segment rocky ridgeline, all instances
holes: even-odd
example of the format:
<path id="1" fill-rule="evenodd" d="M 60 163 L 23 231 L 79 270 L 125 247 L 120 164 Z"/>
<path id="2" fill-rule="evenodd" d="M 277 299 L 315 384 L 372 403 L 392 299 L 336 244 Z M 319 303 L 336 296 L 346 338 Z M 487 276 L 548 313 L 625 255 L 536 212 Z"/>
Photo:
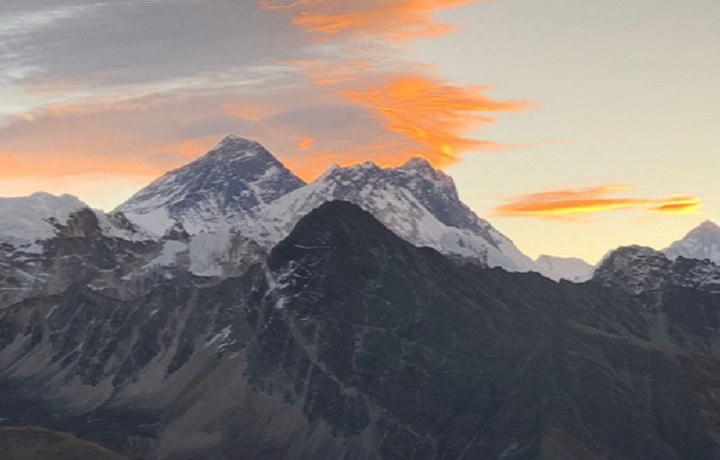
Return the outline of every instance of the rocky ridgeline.
<path id="1" fill-rule="evenodd" d="M 370 214 L 347 202 L 330 202 L 302 217 L 289 235 L 266 254 L 254 258 L 230 275 L 207 278 L 161 270 L 164 275 L 129 297 L 79 281 L 50 293 L 40 292 L 0 310 L 0 416 L 16 423 L 70 431 L 133 459 L 373 460 L 496 459 L 715 459 L 720 451 L 720 399 L 713 390 L 720 385 L 719 349 L 720 297 L 702 286 L 674 284 L 680 273 L 705 272 L 705 262 L 670 261 L 640 248 L 629 248 L 609 257 L 588 284 L 557 283 L 539 275 L 457 264 L 432 249 L 415 247 L 395 235 Z M 73 260 L 72 253 L 101 251 L 111 240 L 88 229 L 55 239 L 57 260 Z M 162 243 L 137 243 L 138 265 L 167 256 L 168 240 L 190 245 L 192 237 L 177 230 Z M 89 258 L 98 273 L 112 272 L 117 259 Z M 112 247 L 113 257 L 136 257 Z M 627 268 L 642 261 L 652 266 L 644 270 Z M 637 281 L 660 276 L 665 281 Z"/>

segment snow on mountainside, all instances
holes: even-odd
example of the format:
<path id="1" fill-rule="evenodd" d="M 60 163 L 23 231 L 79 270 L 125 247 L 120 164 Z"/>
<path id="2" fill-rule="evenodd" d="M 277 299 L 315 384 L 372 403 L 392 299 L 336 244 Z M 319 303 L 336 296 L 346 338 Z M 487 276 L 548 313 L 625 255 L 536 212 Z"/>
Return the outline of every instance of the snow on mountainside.
<path id="1" fill-rule="evenodd" d="M 333 167 L 313 183 L 304 184 L 258 143 L 230 135 L 204 157 L 165 175 L 138 193 L 118 208 L 128 219 L 160 237 L 178 222 L 191 234 L 212 233 L 228 226 L 269 248 L 287 236 L 299 219 L 328 200 L 343 200 L 358 204 L 399 235 L 415 245 L 431 247 L 453 257 L 473 260 L 514 271 L 536 270 L 534 262 L 520 252 L 510 240 L 476 215 L 460 201 L 453 180 L 421 158 L 412 159 L 401 167 L 384 169 L 370 162 L 346 168 Z"/>
<path id="2" fill-rule="evenodd" d="M 136 233 L 125 227 L 125 223 L 107 216 L 102 212 L 94 210 L 74 196 L 66 195 L 56 196 L 43 192 L 39 192 L 27 197 L 9 198 L 0 198 L 0 243 L 5 243 L 17 248 L 21 248 L 25 252 L 36 252 L 41 250 L 38 242 L 50 239 L 58 235 L 70 222 L 73 216 L 83 211 L 92 213 L 97 221 L 101 231 L 105 236 L 132 240 L 148 238 L 142 232 Z"/>
<path id="3" fill-rule="evenodd" d="M 424 159 L 414 158 L 398 168 L 381 168 L 369 162 L 347 168 L 333 167 L 317 180 L 279 199 L 267 207 L 262 217 L 270 234 L 265 237 L 271 241 L 278 241 L 287 235 L 300 218 L 327 201 L 340 200 L 352 202 L 374 215 L 378 220 L 398 235 L 417 246 L 429 246 L 453 257 L 477 260 L 492 267 L 498 266 L 513 271 L 527 271 L 535 269 L 534 262 L 519 251 L 511 241 L 479 217 L 460 201 L 454 183 L 450 177 L 433 167 Z"/>
<path id="4" fill-rule="evenodd" d="M 535 262 L 540 273 L 545 276 L 556 281 L 563 279 L 574 282 L 583 282 L 591 279 L 594 267 L 583 260 L 578 258 L 564 257 L 558 257 L 545 255 L 541 255 Z"/>
<path id="5" fill-rule="evenodd" d="M 0 213 L 3 217 L 0 221 L 0 240 L 16 245 L 24 245 L 51 238 L 57 233 L 56 222 L 66 223 L 72 213 L 82 210 L 86 205 L 78 199 L 69 195 L 63 195 L 58 197 L 42 192 L 38 192 L 28 197 L 8 198 L 0 198 Z"/>
<path id="6" fill-rule="evenodd" d="M 115 210 L 124 214 L 129 220 L 142 226 L 158 236 L 162 235 L 177 222 L 181 223 L 189 233 L 211 232 L 228 225 L 243 229 L 253 225 L 255 214 L 262 206 L 304 185 L 303 181 L 299 179 L 258 143 L 234 136 L 228 136 L 217 146 L 201 158 L 179 169 L 171 171 L 140 191 Z"/>
<path id="7" fill-rule="evenodd" d="M 720 265 L 720 226 L 710 221 L 705 221 L 697 227 L 689 232 L 685 237 L 680 240 L 675 242 L 663 251 L 669 258 L 674 259 L 680 256 L 693 259 L 708 259 Z"/>

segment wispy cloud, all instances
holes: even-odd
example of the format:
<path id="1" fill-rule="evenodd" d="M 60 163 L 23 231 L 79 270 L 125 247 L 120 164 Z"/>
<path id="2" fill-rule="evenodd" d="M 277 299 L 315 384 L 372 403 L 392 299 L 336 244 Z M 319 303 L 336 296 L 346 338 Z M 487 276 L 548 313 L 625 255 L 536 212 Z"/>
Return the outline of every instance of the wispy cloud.
<path id="1" fill-rule="evenodd" d="M 378 0 L 366 2 L 345 2 L 337 0 L 301 0 L 293 2 L 266 0 L 261 3 L 270 10 L 289 14 L 293 24 L 318 41 L 309 57 L 288 63 L 295 66 L 315 84 L 341 97 L 347 102 L 375 113 L 376 119 L 382 120 L 383 133 L 378 130 L 366 137 L 364 142 L 335 151 L 332 160 L 318 135 L 312 163 L 317 168 L 327 167 L 330 161 L 341 164 L 372 160 L 385 165 L 396 165 L 413 156 L 424 156 L 436 166 L 443 167 L 459 162 L 464 152 L 499 151 L 512 147 L 487 139 L 473 137 L 479 127 L 495 122 L 493 113 L 521 111 L 532 105 L 523 101 L 500 101 L 488 95 L 490 87 L 456 84 L 440 76 L 432 65 L 408 61 L 404 43 L 410 40 L 449 32 L 455 28 L 436 21 L 435 14 L 440 10 L 479 2 L 479 0 L 432 1 L 424 0 Z M 316 158 L 326 158 L 325 163 Z"/>
<path id="2" fill-rule="evenodd" d="M 532 193 L 514 198 L 496 208 L 493 214 L 497 217 L 526 217 L 553 220 L 575 221 L 589 215 L 605 212 L 637 209 L 665 214 L 687 214 L 697 212 L 702 206 L 699 198 L 683 195 L 678 195 L 665 198 L 625 197 L 616 196 L 632 191 L 635 187 L 623 186 L 599 186 L 586 188 L 557 190 Z"/>
<path id="3" fill-rule="evenodd" d="M 529 103 L 518 101 L 498 101 L 484 95 L 488 88 L 475 86 L 456 86 L 432 77 L 418 74 L 394 77 L 378 87 L 372 87 L 359 90 L 341 90 L 340 93 L 352 101 L 372 109 L 381 114 L 386 121 L 386 128 L 407 137 L 421 146 L 419 150 L 408 152 L 409 155 L 422 154 L 438 167 L 448 166 L 460 160 L 459 154 L 469 151 L 491 150 L 495 151 L 503 149 L 502 145 L 495 142 L 470 138 L 468 134 L 478 127 L 496 121 L 485 113 L 523 110 L 528 107 Z"/>

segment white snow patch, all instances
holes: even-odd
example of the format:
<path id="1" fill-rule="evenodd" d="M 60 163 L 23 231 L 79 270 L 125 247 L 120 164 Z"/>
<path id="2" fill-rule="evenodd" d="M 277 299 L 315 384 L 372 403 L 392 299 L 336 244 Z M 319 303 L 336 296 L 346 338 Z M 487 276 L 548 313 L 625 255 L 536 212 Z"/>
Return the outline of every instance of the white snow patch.
<path id="1" fill-rule="evenodd" d="M 55 196 L 41 191 L 28 197 L 8 198 L 0 198 L 0 241 L 4 241 L 16 246 L 23 246 L 26 252 L 34 252 L 41 248 L 33 244 L 39 241 L 50 239 L 56 235 L 57 230 L 53 223 L 66 224 L 71 214 L 88 207 L 84 203 L 75 197 L 69 195 Z"/>
<path id="2" fill-rule="evenodd" d="M 171 267 L 177 265 L 177 259 L 179 254 L 187 250 L 187 245 L 179 241 L 169 240 L 164 243 L 162 251 L 159 256 L 148 263 L 146 267 Z"/>
<path id="3" fill-rule="evenodd" d="M 166 234 L 167 231 L 174 226 L 176 222 L 168 216 L 167 211 L 163 208 L 158 208 L 144 214 L 129 212 L 124 212 L 125 216 L 132 222 L 140 227 L 156 238 L 159 238 Z"/>
<path id="4" fill-rule="evenodd" d="M 222 263 L 226 261 L 231 248 L 232 231 L 228 228 L 224 227 L 213 233 L 202 232 L 194 236 L 191 240 L 189 245 L 190 267 L 190 272 L 197 276 L 208 277 L 220 276 L 223 274 Z"/>

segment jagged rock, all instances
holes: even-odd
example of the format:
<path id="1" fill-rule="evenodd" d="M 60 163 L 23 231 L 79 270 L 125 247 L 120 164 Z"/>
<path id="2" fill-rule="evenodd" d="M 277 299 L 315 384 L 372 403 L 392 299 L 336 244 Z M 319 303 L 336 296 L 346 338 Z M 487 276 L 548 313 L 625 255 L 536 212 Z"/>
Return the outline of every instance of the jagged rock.
<path id="1" fill-rule="evenodd" d="M 645 247 L 637 246 L 630 246 L 617 249 L 609 254 L 599 265 L 595 271 L 593 279 L 609 287 L 622 290 L 634 294 L 656 291 L 667 285 L 689 287 L 714 292 L 720 292 L 720 267 L 708 260 L 698 260 L 681 257 L 671 260 L 662 252 Z"/>

